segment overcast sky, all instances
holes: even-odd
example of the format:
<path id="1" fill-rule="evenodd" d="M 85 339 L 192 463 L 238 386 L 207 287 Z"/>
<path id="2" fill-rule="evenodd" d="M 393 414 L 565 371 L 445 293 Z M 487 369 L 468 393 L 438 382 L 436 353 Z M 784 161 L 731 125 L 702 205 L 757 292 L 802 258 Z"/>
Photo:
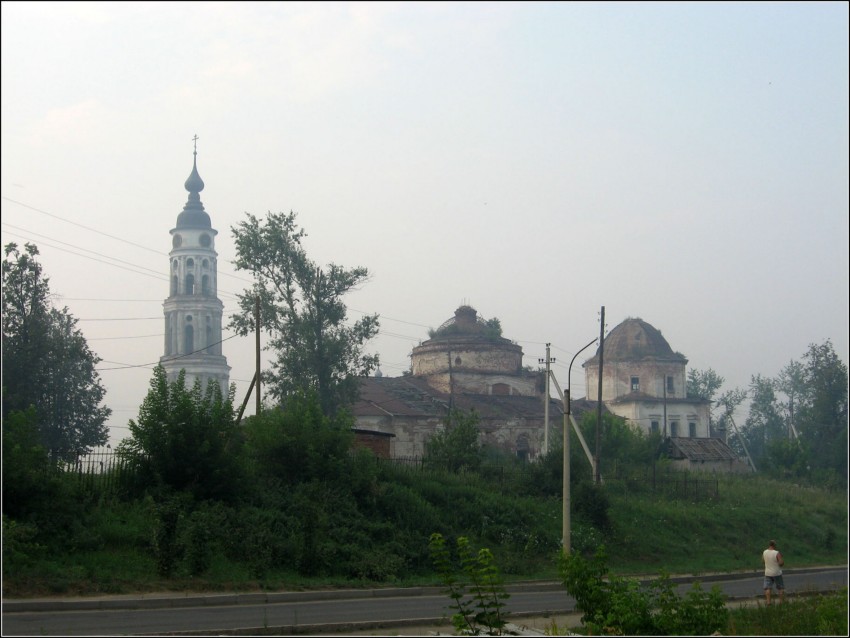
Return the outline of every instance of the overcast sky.
<path id="1" fill-rule="evenodd" d="M 250 214 L 295 210 L 314 261 L 369 268 L 371 280 L 347 299 L 352 320 L 372 311 L 381 315 L 381 335 L 370 344 L 388 377 L 408 369 L 410 351 L 464 303 L 501 322 L 504 336 L 522 345 L 525 365 L 537 366 L 550 341 L 556 377 L 564 387 L 572 354 L 599 334 L 599 310 L 605 306 L 608 331 L 628 317 L 639 317 L 656 327 L 694 369 L 712 369 L 727 380 L 723 390 L 747 387 L 754 373 L 772 377 L 815 344 L 830 339 L 844 363 L 848 356 L 848 3 L 753 3 L 146 3 L 2 2 L 2 242 L 36 243 L 57 304 L 67 306 L 99 357 L 113 444 L 127 436 L 163 348 L 163 300 L 168 294 L 169 233 L 186 201 L 194 135 L 198 135 L 198 171 L 206 184 L 201 199 L 218 232 L 219 288 L 227 317 L 236 309 L 235 294 L 249 285 L 248 274 L 234 272 L 232 227 Z M 223 345 L 241 403 L 253 373 L 253 338 L 232 338 Z M 572 395 L 586 395 L 582 362 L 594 353 L 588 348 L 573 365 Z"/>

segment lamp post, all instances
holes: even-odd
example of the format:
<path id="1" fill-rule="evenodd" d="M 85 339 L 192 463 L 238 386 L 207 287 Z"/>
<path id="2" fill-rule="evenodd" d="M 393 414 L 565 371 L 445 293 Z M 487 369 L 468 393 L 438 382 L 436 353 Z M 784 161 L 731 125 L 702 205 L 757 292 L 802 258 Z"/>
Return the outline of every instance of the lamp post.
<path id="1" fill-rule="evenodd" d="M 570 433 L 569 429 L 571 410 L 570 392 L 571 378 L 571 367 L 577 356 L 583 351 L 598 341 L 597 337 L 575 353 L 568 367 L 567 387 L 564 396 L 563 457 L 563 494 L 562 543 L 564 555 L 569 555 L 571 551 L 570 542 L 570 472 Z"/>

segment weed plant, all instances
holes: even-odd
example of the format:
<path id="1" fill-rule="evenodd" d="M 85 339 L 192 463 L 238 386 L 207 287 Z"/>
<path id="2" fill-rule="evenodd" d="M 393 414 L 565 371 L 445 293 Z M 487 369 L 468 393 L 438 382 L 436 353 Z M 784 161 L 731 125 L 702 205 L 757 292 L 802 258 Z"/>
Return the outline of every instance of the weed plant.
<path id="1" fill-rule="evenodd" d="M 764 605 L 760 603 L 731 610 L 725 635 L 822 636 L 848 636 L 848 590 L 845 588 L 837 593 L 803 596 L 787 596 L 783 604 Z"/>
<path id="2" fill-rule="evenodd" d="M 294 416 L 272 412 L 245 426 L 238 495 L 228 488 L 218 499 L 206 489 L 179 490 L 162 483 L 131 481 L 128 489 L 110 494 L 84 490 L 73 474 L 52 474 L 49 481 L 27 483 L 27 499 L 16 499 L 14 512 L 3 515 L 3 593 L 7 596 L 114 593 L 161 590 L 248 590 L 288 588 L 431 585 L 439 582 L 428 552 L 429 535 L 436 531 L 451 544 L 461 537 L 496 554 L 504 581 L 558 578 L 556 558 L 560 553 L 562 510 L 557 449 L 538 462 L 524 464 L 492 454 L 474 470 L 449 471 L 440 467 L 410 468 L 376 459 L 368 452 L 349 453 L 344 421 L 330 423 L 317 411 L 298 405 L 299 426 L 292 426 Z M 770 537 L 778 540 L 788 568 L 820 564 L 847 564 L 847 495 L 754 476 L 712 476 L 718 488 L 710 497 L 679 497 L 652 492 L 647 483 L 634 485 L 611 478 L 601 487 L 592 485 L 577 458 L 572 484 L 571 548 L 582 555 L 592 555 L 601 544 L 614 549 L 609 566 L 612 574 L 691 573 L 759 570 L 761 552 Z M 309 449 L 303 456 L 287 452 L 285 469 L 274 449 Z M 16 489 L 4 481 L 4 508 L 6 491 Z"/>

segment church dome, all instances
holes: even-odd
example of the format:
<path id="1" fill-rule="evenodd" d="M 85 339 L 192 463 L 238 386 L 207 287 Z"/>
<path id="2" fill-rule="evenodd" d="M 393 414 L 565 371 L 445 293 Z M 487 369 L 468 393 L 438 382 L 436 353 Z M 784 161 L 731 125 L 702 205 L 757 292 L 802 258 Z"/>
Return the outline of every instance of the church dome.
<path id="1" fill-rule="evenodd" d="M 447 320 L 436 329 L 430 332 L 431 341 L 451 339 L 484 339 L 492 341 L 510 341 L 501 337 L 501 327 L 497 319 L 488 321 L 478 316 L 477 312 L 472 306 L 462 305 L 455 312 L 454 317 Z"/>
<path id="2" fill-rule="evenodd" d="M 177 229 L 211 229 L 211 221 L 209 216 L 200 200 L 200 193 L 204 187 L 204 183 L 197 170 L 196 159 L 197 154 L 195 150 L 192 172 L 185 182 L 184 186 L 189 193 L 189 196 L 183 210 L 178 216 L 176 226 Z"/>
<path id="3" fill-rule="evenodd" d="M 688 362 L 682 353 L 674 352 L 667 341 L 655 327 L 639 318 L 628 318 L 612 330 L 604 339 L 604 362 L 635 361 L 649 359 Z M 599 348 L 596 354 L 583 365 L 598 365 Z"/>

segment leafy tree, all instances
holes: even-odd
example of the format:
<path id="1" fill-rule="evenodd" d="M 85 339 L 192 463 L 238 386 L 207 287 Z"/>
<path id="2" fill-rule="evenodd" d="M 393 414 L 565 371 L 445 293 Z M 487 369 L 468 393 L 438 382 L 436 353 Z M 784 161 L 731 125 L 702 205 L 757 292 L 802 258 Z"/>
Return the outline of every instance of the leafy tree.
<path id="1" fill-rule="evenodd" d="M 705 370 L 693 369 L 688 370 L 687 381 L 687 388 L 686 392 L 688 397 L 704 399 L 710 402 L 709 424 L 711 429 L 715 422 L 714 413 L 715 409 L 718 404 L 714 400 L 714 396 L 724 383 L 725 379 L 717 374 L 713 369 L 710 368 Z"/>
<path id="2" fill-rule="evenodd" d="M 814 468 L 834 473 L 846 482 L 848 469 L 847 458 L 848 434 L 848 366 L 840 360 L 834 350 L 831 341 L 827 340 L 822 345 L 811 344 L 803 359 L 807 400 L 799 410 L 799 426 L 801 438 L 810 446 L 812 463 Z"/>
<path id="3" fill-rule="evenodd" d="M 238 429 L 232 405 L 233 388 L 227 397 L 222 395 L 220 385 L 213 380 L 209 380 L 206 391 L 202 393 L 200 380 L 196 380 L 191 391 L 185 388 L 185 371 L 181 370 L 175 382 L 168 383 L 164 368 L 158 365 L 154 370 L 149 391 L 139 410 L 138 421 L 129 420 L 131 438 L 123 440 L 118 450 L 134 459 L 151 484 L 189 492 L 200 499 L 226 499 L 236 496 L 242 473 L 241 458 L 242 437 Z"/>
<path id="4" fill-rule="evenodd" d="M 5 259 L 3 263 L 3 378 L 6 390 L 3 395 L 3 415 L 7 415 L 13 410 L 24 410 L 31 405 L 36 407 L 41 441 L 55 459 L 71 460 L 86 453 L 93 447 L 105 444 L 109 436 L 105 423 L 111 412 L 109 408 L 99 405 L 106 393 L 95 367 L 101 360 L 89 348 L 84 336 L 76 326 L 77 320 L 64 308 L 60 310 L 49 306 L 49 283 L 36 259 L 38 248 L 27 243 L 22 254 L 15 243 L 5 245 Z"/>
<path id="5" fill-rule="evenodd" d="M 348 481 L 353 458 L 350 453 L 353 442 L 352 419 L 344 410 L 330 418 L 323 413 L 316 392 L 293 395 L 282 408 L 267 410 L 247 419 L 245 426 L 247 451 L 261 473 L 278 479 L 289 485 L 308 481 Z"/>
<path id="6" fill-rule="evenodd" d="M 445 428 L 435 433 L 426 443 L 424 462 L 428 464 L 455 472 L 465 469 L 475 469 L 480 466 L 482 459 L 482 448 L 479 438 L 478 424 L 480 419 L 474 410 L 467 412 L 453 408 L 446 419 Z"/>
<path id="7" fill-rule="evenodd" d="M 766 458 L 768 445 L 773 441 L 784 437 L 784 421 L 775 395 L 773 380 L 755 374 L 751 379 L 750 391 L 752 398 L 748 416 L 742 428 L 742 434 L 746 440 L 750 452 L 756 460 Z"/>
<path id="8" fill-rule="evenodd" d="M 323 269 L 309 259 L 300 242 L 306 234 L 295 222 L 295 214 L 270 213 L 264 222 L 252 215 L 232 228 L 237 254 L 234 263 L 237 269 L 251 271 L 255 281 L 253 288 L 239 296 L 240 312 L 233 317 L 230 326 L 243 336 L 253 330 L 255 299 L 259 298 L 261 325 L 270 336 L 268 347 L 278 354 L 271 371 L 262 373 L 270 395 L 282 402 L 302 391 L 316 390 L 324 414 L 331 414 L 355 399 L 358 389 L 357 377 L 366 375 L 378 365 L 378 356 L 364 354 L 364 344 L 378 333 L 378 315 L 366 315 L 349 326 L 343 296 L 367 280 L 369 271 L 362 267 L 347 269 L 332 263 Z"/>
<path id="9" fill-rule="evenodd" d="M 795 411 L 799 411 L 807 403 L 808 395 L 806 386 L 805 371 L 802 363 L 793 360 L 781 370 L 775 381 L 775 389 L 787 396 L 787 402 L 780 404 L 786 409 L 788 416 L 788 428 L 791 434 L 795 432 L 797 423 Z"/>
<path id="10" fill-rule="evenodd" d="M 733 415 L 735 411 L 747 398 L 747 391 L 738 388 L 734 388 L 723 393 L 717 400 L 717 405 L 722 408 L 723 412 L 718 421 L 717 429 L 724 433 L 727 442 L 733 450 L 740 455 L 744 452 L 744 445 L 738 431 L 733 424 Z M 730 439 L 730 433 L 737 434 Z"/>
<path id="11" fill-rule="evenodd" d="M 47 451 L 41 443 L 37 417 L 34 406 L 25 411 L 13 411 L 3 419 L 2 430 L 2 463 L 3 493 L 2 506 L 3 514 L 17 518 L 34 509 L 45 506 L 46 485 L 50 464 Z"/>

